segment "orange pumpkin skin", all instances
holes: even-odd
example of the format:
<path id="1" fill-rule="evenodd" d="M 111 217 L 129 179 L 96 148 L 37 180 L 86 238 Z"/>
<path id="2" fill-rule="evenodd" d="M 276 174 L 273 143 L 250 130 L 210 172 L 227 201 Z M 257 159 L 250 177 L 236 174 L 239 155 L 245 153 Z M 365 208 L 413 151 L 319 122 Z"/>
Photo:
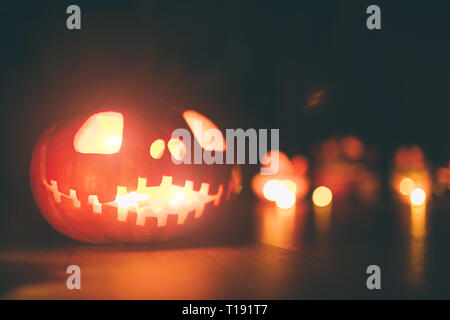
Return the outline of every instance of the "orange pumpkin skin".
<path id="1" fill-rule="evenodd" d="M 42 134 L 33 151 L 30 167 L 30 181 L 34 198 L 44 218 L 58 231 L 74 239 L 88 243 L 143 242 L 164 241 L 190 232 L 205 216 L 217 215 L 240 186 L 240 175 L 236 174 L 238 168 L 231 165 L 208 164 L 173 164 L 167 145 L 173 130 L 180 128 L 190 130 L 183 118 L 183 112 L 174 108 L 158 113 L 152 109 L 136 113 L 129 110 L 113 110 L 123 115 L 123 125 L 122 142 L 119 151 L 113 154 L 81 153 L 74 149 L 74 137 L 90 115 L 84 115 L 60 121 Z M 142 192 L 147 198 L 131 206 L 119 208 L 123 203 L 118 201 L 119 189 L 129 194 Z M 173 207 L 172 200 L 164 202 L 166 195 L 160 199 L 155 194 L 164 190 L 171 194 L 179 191 L 184 195 L 181 205 Z M 166 148 L 161 158 L 153 159 L 149 152 L 152 142 L 161 138 L 166 144 Z M 192 134 L 191 145 L 199 144 Z"/>

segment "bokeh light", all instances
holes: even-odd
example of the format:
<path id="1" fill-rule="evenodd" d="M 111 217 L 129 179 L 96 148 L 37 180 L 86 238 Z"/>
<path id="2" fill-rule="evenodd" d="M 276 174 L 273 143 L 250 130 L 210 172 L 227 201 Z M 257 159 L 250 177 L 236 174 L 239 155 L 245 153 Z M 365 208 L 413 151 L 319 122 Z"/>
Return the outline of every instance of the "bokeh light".
<path id="1" fill-rule="evenodd" d="M 266 182 L 263 189 L 263 193 L 266 199 L 270 201 L 275 201 L 277 206 L 283 209 L 288 209 L 294 206 L 296 201 L 296 187 L 295 183 L 289 180 L 277 180 L 273 179 L 275 180 L 270 180 Z"/>
<path id="2" fill-rule="evenodd" d="M 281 193 L 278 199 L 276 200 L 276 204 L 279 208 L 284 209 L 288 209 L 294 206 L 296 201 L 296 198 L 294 193 L 290 191 L 286 191 L 285 189 L 285 192 Z"/>
<path id="3" fill-rule="evenodd" d="M 266 199 L 270 201 L 275 201 L 279 192 L 280 188 L 280 182 L 277 180 L 270 180 L 266 182 L 263 188 L 263 193 Z"/>
<path id="4" fill-rule="evenodd" d="M 410 196 L 410 200 L 413 205 L 418 206 L 422 205 L 425 202 L 426 196 L 424 189 L 416 188 L 411 192 Z"/>
<path id="5" fill-rule="evenodd" d="M 410 178 L 403 178 L 400 183 L 399 185 L 399 189 L 401 194 L 406 196 L 411 194 L 415 187 L 415 182 Z"/>
<path id="6" fill-rule="evenodd" d="M 324 186 L 319 186 L 321 187 L 316 188 L 313 193 L 312 196 L 313 203 L 317 206 L 321 207 L 325 207 L 329 205 L 331 203 L 332 199 L 332 193 L 330 189 Z"/>
<path id="7" fill-rule="evenodd" d="M 296 155 L 291 159 L 281 151 L 276 150 L 269 152 L 261 158 L 262 165 L 265 169 L 269 169 L 271 165 L 275 164 L 275 168 L 273 168 L 268 172 L 256 174 L 252 179 L 251 186 L 254 193 L 259 199 L 273 201 L 281 208 L 288 208 L 293 207 L 296 201 L 305 197 L 309 190 L 310 185 L 308 175 L 308 162 L 307 158 L 301 155 Z M 278 171 L 271 171 L 277 167 Z"/>

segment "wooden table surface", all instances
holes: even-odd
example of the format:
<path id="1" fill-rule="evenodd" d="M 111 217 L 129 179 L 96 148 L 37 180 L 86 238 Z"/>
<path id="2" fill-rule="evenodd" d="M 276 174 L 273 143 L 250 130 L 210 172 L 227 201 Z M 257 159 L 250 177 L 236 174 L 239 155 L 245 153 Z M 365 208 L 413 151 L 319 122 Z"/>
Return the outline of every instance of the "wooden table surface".
<path id="1" fill-rule="evenodd" d="M 323 210 L 312 209 L 309 204 L 299 204 L 293 212 L 279 212 L 272 206 L 252 203 L 252 219 L 245 236 L 221 240 L 152 245 L 89 245 L 73 242 L 25 247 L 3 246 L 0 252 L 0 296 L 5 299 L 279 299 L 328 298 L 450 298 L 450 232 L 450 212 L 429 209 L 421 214 L 414 214 L 408 210 L 383 211 L 357 208 L 343 209 L 336 206 Z M 380 265 L 382 290 L 371 291 L 366 288 L 366 268 L 372 264 Z M 67 290 L 66 285 L 66 267 L 77 264 L 81 269 L 81 290 Z"/>

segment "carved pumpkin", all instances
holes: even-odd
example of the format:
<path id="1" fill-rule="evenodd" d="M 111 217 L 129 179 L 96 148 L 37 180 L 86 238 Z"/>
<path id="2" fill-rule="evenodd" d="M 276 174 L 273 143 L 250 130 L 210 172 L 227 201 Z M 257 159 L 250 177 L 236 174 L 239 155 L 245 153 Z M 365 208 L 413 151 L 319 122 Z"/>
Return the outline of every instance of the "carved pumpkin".
<path id="1" fill-rule="evenodd" d="M 239 190 L 240 178 L 238 169 L 232 165 L 180 164 L 175 164 L 171 158 L 182 159 L 190 145 L 186 142 L 171 139 L 172 131 L 179 128 L 191 129 L 194 121 L 201 121 L 204 128 L 217 128 L 211 120 L 192 110 L 183 111 L 172 108 L 164 110 L 142 110 L 138 112 L 127 110 L 108 110 L 60 121 L 43 133 L 34 149 L 30 166 L 31 185 L 34 197 L 43 215 L 52 226 L 62 233 L 77 240 L 93 243 L 124 242 L 142 242 L 166 240 L 185 233 L 193 227 L 203 216 L 216 214 L 235 191 Z M 190 147 L 203 149 L 199 131 L 192 134 Z M 209 151 L 224 152 L 226 146 L 207 144 Z"/>

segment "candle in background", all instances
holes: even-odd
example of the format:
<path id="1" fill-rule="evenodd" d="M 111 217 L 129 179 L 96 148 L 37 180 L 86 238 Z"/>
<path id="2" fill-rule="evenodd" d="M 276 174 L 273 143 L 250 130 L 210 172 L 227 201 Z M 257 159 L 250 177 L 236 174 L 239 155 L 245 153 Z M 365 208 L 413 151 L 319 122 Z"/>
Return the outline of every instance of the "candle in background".
<path id="1" fill-rule="evenodd" d="M 409 283 L 414 286 L 422 286 L 424 282 L 424 269 L 426 250 L 426 195 L 425 191 L 419 188 L 415 188 L 410 194 L 410 202 L 411 206 L 410 213 L 410 231 L 411 235 L 409 247 L 409 259 L 408 272 L 407 274 Z"/>
<path id="2" fill-rule="evenodd" d="M 312 195 L 315 228 L 317 236 L 318 242 L 323 242 L 327 240 L 330 227 L 331 219 L 332 197 L 333 197 L 332 193 L 330 189 L 324 186 L 320 186 L 315 189 Z"/>
<path id="3" fill-rule="evenodd" d="M 268 202 L 258 201 L 255 207 L 256 215 L 257 239 L 262 242 L 271 245 L 287 249 L 294 250 L 299 249 L 302 245 L 304 230 L 306 223 L 307 215 L 305 214 L 307 210 L 307 204 L 303 201 L 297 202 L 296 206 L 286 209 L 282 209 Z"/>
<path id="4" fill-rule="evenodd" d="M 410 201 L 412 205 L 413 208 L 415 208 L 426 205 L 425 204 L 426 196 L 426 194 L 424 190 L 419 188 L 416 188 L 412 190 L 410 194 Z"/>
<path id="5" fill-rule="evenodd" d="M 434 189 L 434 191 L 435 195 L 440 196 L 444 194 L 446 190 L 450 190 L 450 162 L 449 162 L 446 167 L 441 167 L 437 169 L 436 174 L 436 185 Z"/>
<path id="6" fill-rule="evenodd" d="M 325 207 L 331 204 L 332 198 L 332 193 L 330 189 L 324 186 L 320 186 L 313 191 L 312 197 L 314 205 L 318 207 Z"/>
<path id="7" fill-rule="evenodd" d="M 408 283 L 414 287 L 418 288 L 423 286 L 425 280 L 424 275 L 426 248 L 426 221 L 427 223 L 426 209 L 429 193 L 430 195 L 432 182 L 427 162 L 423 150 L 418 146 L 401 146 L 395 153 L 391 178 L 391 185 L 401 203 L 409 205 L 409 214 L 410 228 L 409 233 L 410 237 L 408 255 L 409 259 L 406 268 L 406 275 Z M 402 208 L 398 209 L 403 212 Z"/>
<path id="8" fill-rule="evenodd" d="M 274 152 L 278 152 L 278 171 L 271 175 L 266 175 L 256 174 L 252 180 L 252 190 L 259 200 L 256 205 L 256 216 L 257 236 L 259 241 L 272 245 L 288 249 L 298 249 L 302 242 L 302 236 L 305 225 L 307 206 L 303 200 L 309 191 L 308 164 L 306 157 L 298 155 L 289 160 L 287 155 L 280 151 L 271 151 L 263 157 L 261 162 L 270 168 L 270 164 L 266 161 L 269 159 L 276 160 L 276 156 L 272 157 Z"/>
<path id="9" fill-rule="evenodd" d="M 308 162 L 305 157 L 298 155 L 290 159 L 282 151 L 271 151 L 262 158 L 262 163 L 266 163 L 269 168 L 271 164 L 267 164 L 268 158 L 272 161 L 276 161 L 271 153 L 278 152 L 278 172 L 271 175 L 266 175 L 258 174 L 253 177 L 252 182 L 252 189 L 256 196 L 261 200 L 274 202 L 278 208 L 287 210 L 294 207 L 297 200 L 305 197 L 309 189 L 309 180 L 307 176 L 308 166 Z"/>
<path id="10" fill-rule="evenodd" d="M 354 136 L 334 136 L 318 144 L 315 149 L 314 156 L 314 169 L 313 180 L 315 184 L 326 186 L 333 190 L 333 194 L 336 199 L 343 200 L 353 196 L 359 199 L 363 202 L 372 203 L 377 199 L 380 184 L 378 176 L 371 168 L 376 163 L 376 150 L 372 147 L 365 146 L 360 139 Z"/>
<path id="11" fill-rule="evenodd" d="M 420 202 L 424 194 L 429 194 L 432 183 L 426 159 L 421 148 L 417 146 L 407 147 L 403 146 L 398 149 L 394 158 L 394 165 L 392 173 L 391 182 L 392 187 L 397 193 L 402 201 L 407 202 Z M 411 195 L 413 191 L 415 195 Z"/>

